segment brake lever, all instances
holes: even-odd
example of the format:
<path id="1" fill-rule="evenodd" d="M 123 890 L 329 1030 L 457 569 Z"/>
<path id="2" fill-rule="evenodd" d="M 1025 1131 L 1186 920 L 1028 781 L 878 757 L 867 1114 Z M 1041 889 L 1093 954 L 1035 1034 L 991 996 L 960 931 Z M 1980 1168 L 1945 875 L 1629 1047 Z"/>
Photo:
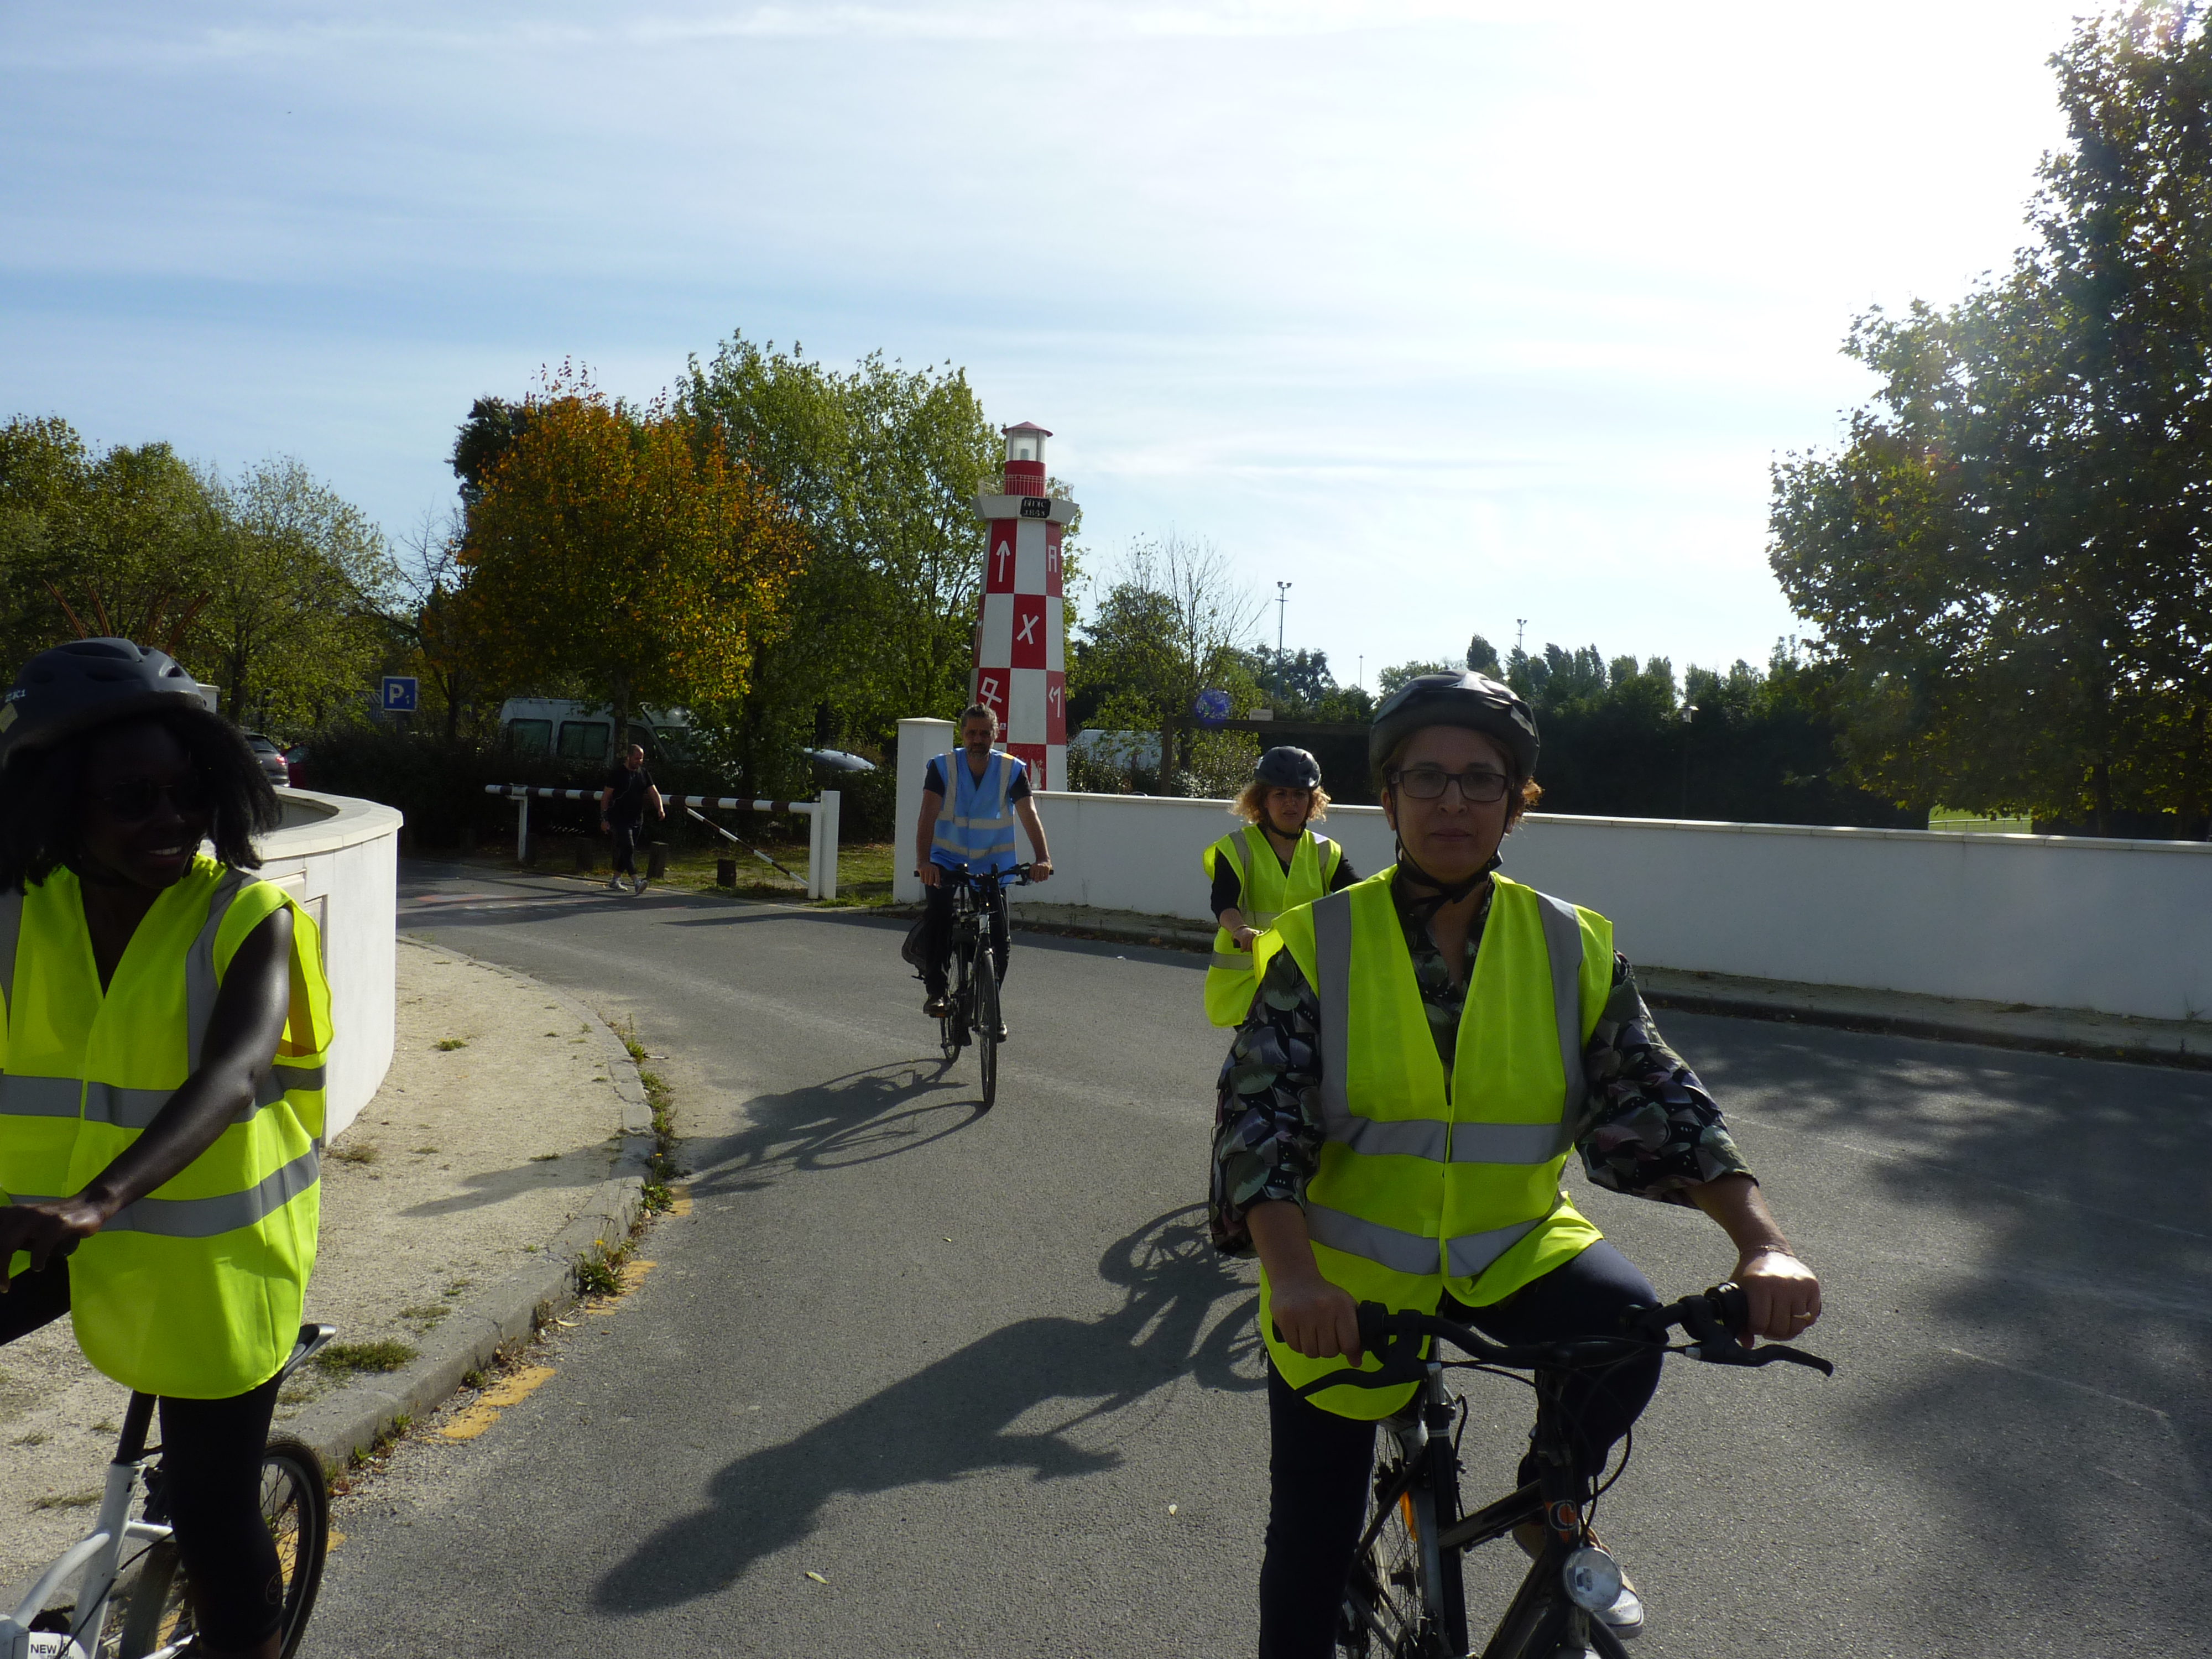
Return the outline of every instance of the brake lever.
<path id="1" fill-rule="evenodd" d="M 1700 1361 L 1753 1368 L 1780 1361 L 1803 1365 L 1832 1378 L 1835 1368 L 1831 1361 L 1784 1344 L 1767 1343 L 1755 1349 L 1746 1348 L 1723 1331 L 1712 1338 L 1686 1346 L 1684 1351 Z"/>

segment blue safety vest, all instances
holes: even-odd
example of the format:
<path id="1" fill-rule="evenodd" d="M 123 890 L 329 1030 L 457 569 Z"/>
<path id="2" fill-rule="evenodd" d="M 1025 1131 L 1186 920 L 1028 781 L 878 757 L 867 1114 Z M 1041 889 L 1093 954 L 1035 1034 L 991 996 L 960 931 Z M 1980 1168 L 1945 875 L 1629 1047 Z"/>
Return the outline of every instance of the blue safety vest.
<path id="1" fill-rule="evenodd" d="M 965 864 L 972 872 L 1011 871 L 1018 862 L 1012 792 L 1012 783 L 1023 775 L 1023 763 L 1002 751 L 993 750 L 981 779 L 974 777 L 963 750 L 954 750 L 939 760 L 951 792 L 939 807 L 933 840 L 932 862 L 949 868 Z"/>

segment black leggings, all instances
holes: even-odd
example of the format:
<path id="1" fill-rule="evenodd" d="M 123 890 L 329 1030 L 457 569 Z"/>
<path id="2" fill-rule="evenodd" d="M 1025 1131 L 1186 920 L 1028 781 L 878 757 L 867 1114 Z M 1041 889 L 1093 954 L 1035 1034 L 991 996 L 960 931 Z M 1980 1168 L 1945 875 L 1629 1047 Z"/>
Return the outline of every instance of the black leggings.
<path id="1" fill-rule="evenodd" d="M 281 1378 L 274 1377 L 247 1393 L 222 1400 L 161 1399 L 161 1477 L 176 1542 L 193 1594 L 196 1620 L 205 1644 L 222 1651 L 247 1651 L 266 1640 L 281 1624 L 283 1585 L 280 1560 L 260 1507 L 261 1455 L 268 1437 Z M 0 1346 L 65 1316 L 70 1304 L 66 1261 L 15 1279 L 0 1299 Z"/>
<path id="2" fill-rule="evenodd" d="M 1364 1519 L 1374 1460 L 1376 1423 L 1343 1417 L 1299 1399 L 1271 1364 L 1269 1370 L 1271 1506 L 1261 1587 L 1261 1659 L 1328 1659 L 1341 1591 Z M 1495 1305 L 1470 1310 L 1448 1297 L 1439 1312 L 1509 1345 L 1617 1332 L 1620 1312 L 1631 1305 L 1656 1304 L 1657 1295 L 1639 1271 L 1609 1244 L 1602 1241 Z M 1655 1356 L 1571 1380 L 1565 1393 L 1570 1415 L 1582 1425 L 1576 1463 L 1583 1478 L 1593 1478 L 1655 1392 L 1662 1362 Z M 1526 1459 L 1520 1479 L 1533 1478 Z"/>

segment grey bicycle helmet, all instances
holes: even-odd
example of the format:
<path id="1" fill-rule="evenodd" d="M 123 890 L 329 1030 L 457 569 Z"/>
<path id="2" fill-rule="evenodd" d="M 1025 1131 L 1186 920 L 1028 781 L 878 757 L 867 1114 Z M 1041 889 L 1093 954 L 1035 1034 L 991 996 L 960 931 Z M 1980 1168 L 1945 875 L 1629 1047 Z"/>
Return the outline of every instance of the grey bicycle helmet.
<path id="1" fill-rule="evenodd" d="M 1516 776 L 1525 779 L 1534 773 L 1540 747 L 1537 726 L 1528 704 L 1509 687 L 1479 672 L 1461 672 L 1425 675 L 1412 679 L 1385 700 L 1374 716 L 1369 739 L 1369 767 L 1378 773 L 1391 752 L 1412 732 L 1430 726 L 1455 726 L 1483 732 L 1507 747 Z"/>
<path id="2" fill-rule="evenodd" d="M 77 733 L 128 714 L 178 708 L 203 708 L 195 680 L 167 653 L 118 638 L 97 637 L 74 641 L 39 653 L 26 663 L 0 703 L 0 774 L 21 757 L 47 750 Z"/>
<path id="3" fill-rule="evenodd" d="M 1317 760 L 1309 752 L 1298 747 L 1282 745 L 1268 749 L 1255 764 L 1254 776 L 1257 781 L 1272 787 L 1312 789 L 1320 787 L 1323 779 Z"/>

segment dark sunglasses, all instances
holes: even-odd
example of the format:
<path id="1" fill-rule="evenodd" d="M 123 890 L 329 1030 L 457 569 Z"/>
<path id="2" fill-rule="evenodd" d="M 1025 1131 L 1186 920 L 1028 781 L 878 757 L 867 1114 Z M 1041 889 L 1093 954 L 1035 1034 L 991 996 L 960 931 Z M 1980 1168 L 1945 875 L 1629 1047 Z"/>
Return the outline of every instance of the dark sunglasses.
<path id="1" fill-rule="evenodd" d="M 165 784 L 145 779 L 134 780 L 92 794 L 91 799 L 117 819 L 127 822 L 143 822 L 154 817 L 165 797 L 179 817 L 190 817 L 203 815 L 210 809 L 210 797 L 204 781 L 195 777 Z"/>
<path id="2" fill-rule="evenodd" d="M 1456 784 L 1462 799 L 1469 804 L 1492 804 L 1504 798 L 1509 781 L 1505 775 L 1492 769 L 1474 768 L 1461 773 L 1450 773 L 1433 765 L 1396 769 L 1392 781 L 1408 798 L 1425 801 L 1443 799 L 1448 785 Z"/>

